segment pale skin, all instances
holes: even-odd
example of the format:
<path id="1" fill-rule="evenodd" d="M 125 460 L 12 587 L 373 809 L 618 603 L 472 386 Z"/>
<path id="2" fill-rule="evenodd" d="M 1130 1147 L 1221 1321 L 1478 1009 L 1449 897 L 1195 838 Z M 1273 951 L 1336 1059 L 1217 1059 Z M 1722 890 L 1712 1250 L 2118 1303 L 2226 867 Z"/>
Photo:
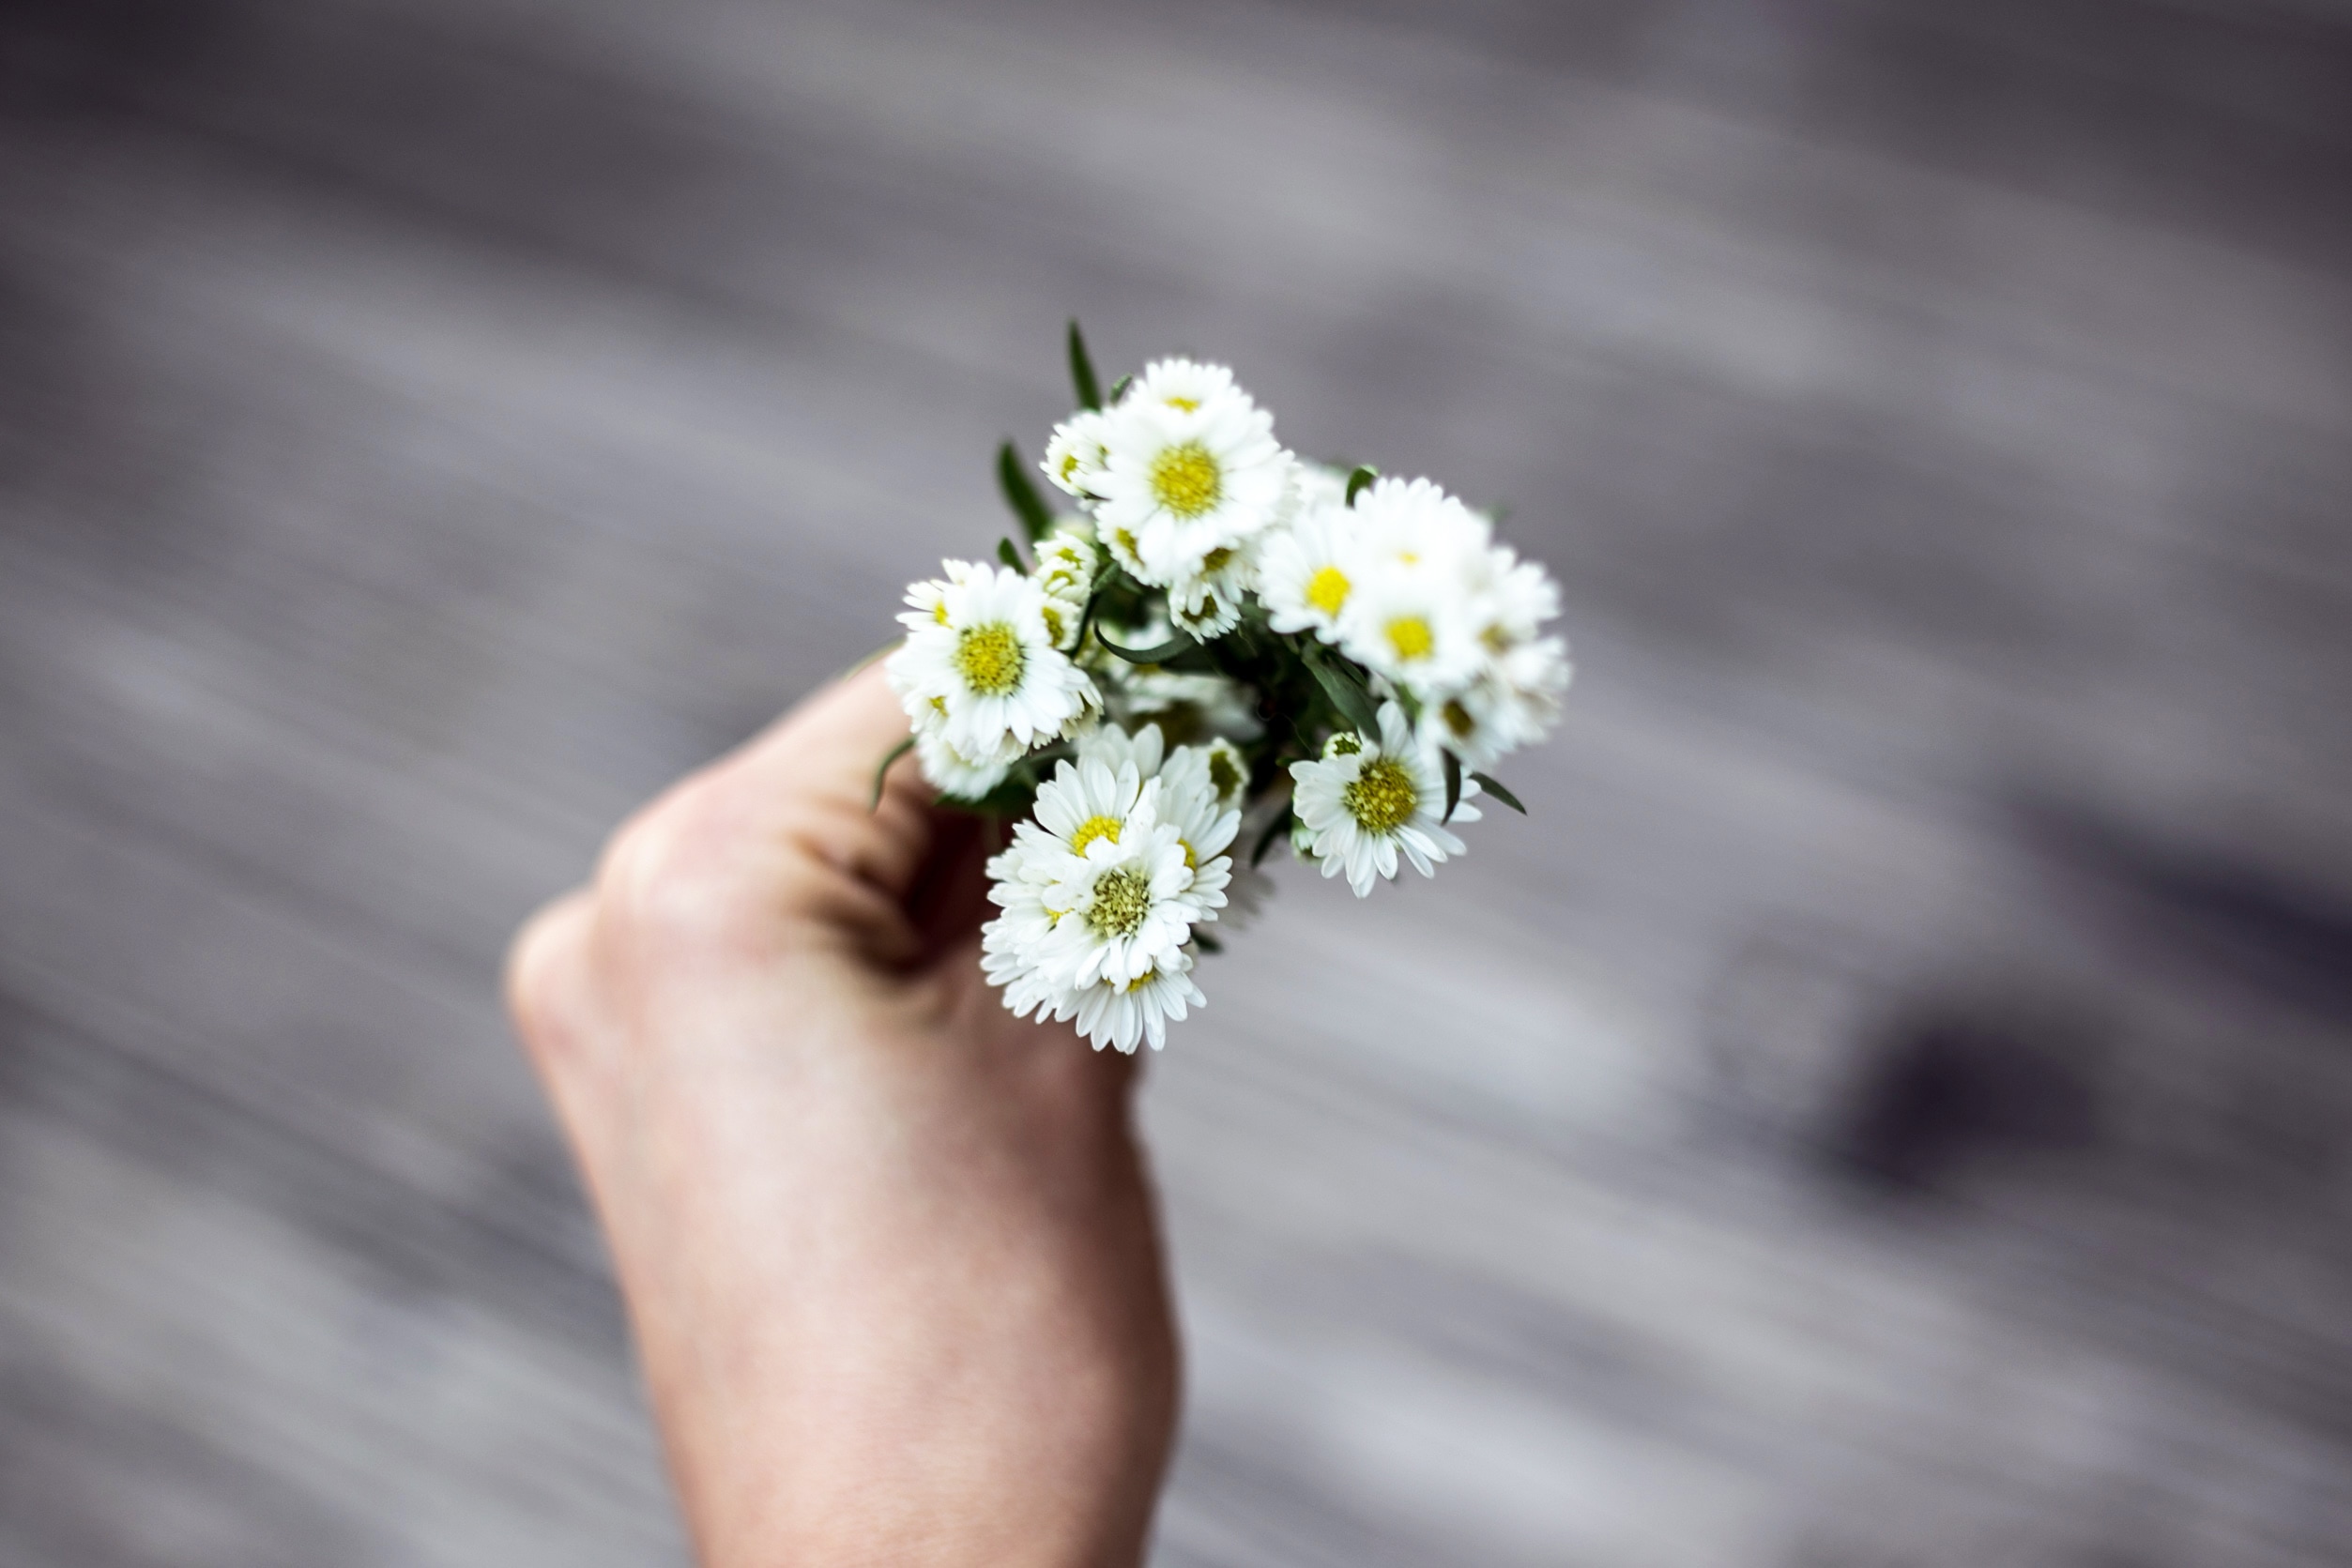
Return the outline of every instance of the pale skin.
<path id="1" fill-rule="evenodd" d="M 1174 1426 L 1178 1360 L 1153 1203 L 1130 1120 L 1133 1062 L 1092 1050 L 1070 1028 L 1015 1020 L 979 973 L 976 927 L 985 911 L 981 824 L 936 811 L 909 758 L 870 810 L 874 769 L 908 728 L 876 668 L 817 692 L 761 737 L 671 787 L 613 835 L 590 885 L 546 906 L 518 935 L 510 958 L 510 1004 L 604 1226 L 685 1519 L 708 1568 L 779 1568 L 791 1563 L 1124 1565 L 1138 1561 Z"/>

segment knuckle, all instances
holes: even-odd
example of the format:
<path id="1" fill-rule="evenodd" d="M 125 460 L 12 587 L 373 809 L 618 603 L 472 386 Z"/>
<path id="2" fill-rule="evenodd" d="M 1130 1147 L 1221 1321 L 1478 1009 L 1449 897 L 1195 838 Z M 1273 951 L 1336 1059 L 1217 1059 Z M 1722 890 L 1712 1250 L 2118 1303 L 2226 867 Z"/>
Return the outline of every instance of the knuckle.
<path id="1" fill-rule="evenodd" d="M 584 895 L 574 894 L 543 906 L 523 924 L 511 942 L 505 958 L 504 987 L 508 1011 L 527 1049 L 542 1055 L 557 1049 L 582 1002 L 577 994 L 582 961 L 579 928 L 585 917 Z"/>
<path id="2" fill-rule="evenodd" d="M 707 777 L 695 777 L 677 786 L 629 821 L 614 835 L 598 871 L 597 891 L 622 941 L 632 949 L 667 952 L 727 942 L 740 933 L 754 906 L 746 886 L 742 833 L 732 818 L 726 795 Z"/>

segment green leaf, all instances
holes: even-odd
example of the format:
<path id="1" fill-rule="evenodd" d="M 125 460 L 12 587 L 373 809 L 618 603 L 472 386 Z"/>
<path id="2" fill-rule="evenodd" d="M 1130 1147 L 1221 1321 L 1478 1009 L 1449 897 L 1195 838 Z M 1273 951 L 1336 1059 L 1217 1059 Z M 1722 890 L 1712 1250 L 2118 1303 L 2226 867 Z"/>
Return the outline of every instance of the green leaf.
<path id="1" fill-rule="evenodd" d="M 1071 373 L 1079 407 L 1089 410 L 1098 410 L 1102 405 L 1099 385 L 1077 322 L 1074 317 L 1069 323 L 1068 337 L 1068 354 Z"/>
<path id="2" fill-rule="evenodd" d="M 1261 862 L 1278 835 L 1287 831 L 1294 817 L 1293 807 L 1286 801 L 1281 811 L 1261 833 L 1254 847 L 1249 863 L 1253 869 Z"/>
<path id="3" fill-rule="evenodd" d="M 1140 664 L 1162 663 L 1199 646 L 1195 640 L 1180 632 L 1168 642 L 1151 648 L 1137 650 L 1124 647 L 1113 642 L 1097 629 L 1095 634 L 1098 643 L 1107 650 L 1130 662 Z"/>
<path id="4" fill-rule="evenodd" d="M 1527 814 L 1526 809 L 1509 790 L 1491 776 L 1484 772 L 1474 771 L 1470 776 L 1478 781 L 1486 791 L 1493 796 L 1503 804 L 1523 815 Z"/>
<path id="5" fill-rule="evenodd" d="M 911 736 L 896 743 L 883 758 L 876 769 L 869 811 L 877 810 L 883 793 L 887 774 L 893 765 L 914 747 L 915 741 Z"/>
<path id="6" fill-rule="evenodd" d="M 1004 498 L 1022 525 L 1027 538 L 1033 541 L 1043 539 L 1052 528 L 1052 516 L 1029 478 L 1011 442 L 1007 441 L 1000 448 L 998 462 L 998 478 Z"/>
<path id="7" fill-rule="evenodd" d="M 1367 738 L 1377 737 L 1379 730 L 1378 713 L 1367 689 L 1349 668 L 1334 666 L 1327 657 L 1311 653 L 1305 662 L 1321 687 L 1345 720 Z"/>
<path id="8" fill-rule="evenodd" d="M 1115 405 L 1122 401 L 1127 389 L 1132 384 L 1134 378 L 1131 373 L 1121 377 L 1111 388 L 1107 402 L 1108 405 Z"/>
<path id="9" fill-rule="evenodd" d="M 1459 804 L 1461 791 L 1462 769 L 1459 759 L 1449 750 L 1442 751 L 1442 758 L 1445 788 L 1443 812 L 1440 823 L 1450 822 Z"/>
<path id="10" fill-rule="evenodd" d="M 1009 537 L 1000 538 L 997 554 L 1001 562 L 1017 572 L 1026 572 L 1028 569 L 1019 553 Z"/>
<path id="11" fill-rule="evenodd" d="M 1203 951 L 1214 955 L 1222 953 L 1223 946 L 1217 939 L 1204 932 L 1195 931 L 1192 936 L 1192 940 Z"/>
<path id="12" fill-rule="evenodd" d="M 1349 475 L 1345 495 L 1345 504 L 1352 508 L 1360 492 L 1380 478 L 1378 469 L 1368 464 L 1356 466 Z"/>

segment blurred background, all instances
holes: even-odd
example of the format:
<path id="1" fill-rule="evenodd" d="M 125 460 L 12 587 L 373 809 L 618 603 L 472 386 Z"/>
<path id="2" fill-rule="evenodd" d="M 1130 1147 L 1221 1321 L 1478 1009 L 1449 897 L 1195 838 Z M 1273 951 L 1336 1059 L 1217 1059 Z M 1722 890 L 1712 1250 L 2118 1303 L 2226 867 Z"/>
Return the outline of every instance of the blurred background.
<path id="1" fill-rule="evenodd" d="M 632 805 L 882 640 L 902 583 L 1003 531 L 988 462 L 1067 410 L 1061 327 L 1080 315 L 1108 375 L 1178 348 L 1230 360 L 1299 450 L 1440 477 L 1559 574 L 1581 674 L 1561 734 L 1504 769 L 1534 817 L 1492 814 L 1464 863 L 1369 902 L 1293 872 L 1146 1088 L 1191 1345 L 1189 1416 L 1155 1553 L 1159 1564 L 2272 1565 L 2352 1558 L 2352 12 L 2324 0 L 1712 0 L 1339 4 L 634 0 L 19 0 L 0 11 L 0 1564 L 635 1564 L 685 1560 L 598 1241 L 495 996 L 504 937 Z"/>

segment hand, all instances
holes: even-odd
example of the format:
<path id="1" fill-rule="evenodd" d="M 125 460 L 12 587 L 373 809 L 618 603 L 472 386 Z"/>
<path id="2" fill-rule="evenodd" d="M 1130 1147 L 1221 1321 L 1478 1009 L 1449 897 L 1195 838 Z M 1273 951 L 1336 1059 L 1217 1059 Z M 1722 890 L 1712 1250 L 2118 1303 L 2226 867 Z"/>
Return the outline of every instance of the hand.
<path id="1" fill-rule="evenodd" d="M 908 728 L 877 668 L 816 693 L 764 736 L 670 789 L 615 834 L 591 887 L 550 905 L 524 928 L 510 957 L 510 997 L 520 1031 L 576 1154 L 609 1241 L 675 1481 L 704 1561 L 715 1568 L 869 1562 L 1100 1565 L 1138 1561 L 1172 1432 L 1177 1359 L 1153 1202 L 1128 1120 L 1132 1061 L 1092 1052 L 1071 1029 L 1013 1019 L 978 970 L 987 824 L 934 811 L 910 759 L 893 769 L 878 808 L 868 810 L 874 769 Z"/>

